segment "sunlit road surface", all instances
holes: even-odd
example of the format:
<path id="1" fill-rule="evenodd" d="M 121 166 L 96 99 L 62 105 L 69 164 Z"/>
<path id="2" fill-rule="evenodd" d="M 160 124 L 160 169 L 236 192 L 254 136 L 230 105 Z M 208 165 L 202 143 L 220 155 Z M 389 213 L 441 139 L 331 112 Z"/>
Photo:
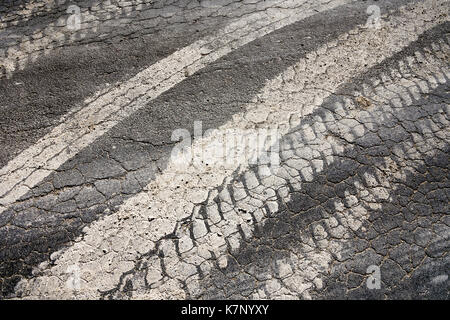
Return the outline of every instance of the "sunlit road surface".
<path id="1" fill-rule="evenodd" d="M 271 0 L 167 1 L 24 1 L 0 5 L 0 295 L 1 299 L 449 299 L 448 281 L 450 232 L 448 167 L 450 133 L 449 112 L 449 1 L 439 0 L 354 1 L 350 0 Z"/>

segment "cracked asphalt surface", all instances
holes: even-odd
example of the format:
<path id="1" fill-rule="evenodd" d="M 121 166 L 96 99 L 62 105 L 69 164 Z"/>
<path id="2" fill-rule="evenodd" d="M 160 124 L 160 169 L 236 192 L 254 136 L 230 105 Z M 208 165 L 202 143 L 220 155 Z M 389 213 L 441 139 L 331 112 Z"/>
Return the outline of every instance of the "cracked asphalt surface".
<path id="1" fill-rule="evenodd" d="M 349 0 L 192 0 L 38 1 L 5 1 L 0 7 L 0 299 L 449 299 L 449 155 L 449 1 L 440 0 L 353 1 Z M 194 162 L 182 161 L 172 153 L 180 142 L 174 133 L 183 128 Z M 261 149 L 244 135 L 258 133 L 276 129 L 277 139 L 263 139 Z M 70 5 L 78 6 L 81 25 L 75 30 L 68 28 L 71 15 L 67 10 Z M 379 271 L 379 288 L 369 288 L 373 266 Z M 380 9 L 379 26 L 370 25 L 373 4 Z M 266 151 L 280 159 L 276 166 L 267 162 Z M 227 144 L 223 135 L 232 132 L 237 144 Z M 227 154 L 214 154 L 225 145 Z"/>

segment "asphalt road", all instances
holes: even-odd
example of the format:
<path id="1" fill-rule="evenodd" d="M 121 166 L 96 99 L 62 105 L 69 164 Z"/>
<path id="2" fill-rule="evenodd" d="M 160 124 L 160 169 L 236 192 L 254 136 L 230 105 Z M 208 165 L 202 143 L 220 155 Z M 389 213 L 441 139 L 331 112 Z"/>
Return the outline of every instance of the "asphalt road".
<path id="1" fill-rule="evenodd" d="M 348 0 L 213 0 L 45 1 L 4 1 L 0 6 L 0 298 L 43 299 L 449 299 L 449 143 L 450 139 L 449 76 L 449 1 L 439 0 L 352 1 Z"/>

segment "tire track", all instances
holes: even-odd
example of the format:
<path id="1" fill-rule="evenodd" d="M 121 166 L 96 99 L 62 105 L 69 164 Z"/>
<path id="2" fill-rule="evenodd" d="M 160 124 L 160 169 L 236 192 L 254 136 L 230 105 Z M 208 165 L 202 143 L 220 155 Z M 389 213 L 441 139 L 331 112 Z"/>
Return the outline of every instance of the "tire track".
<path id="1" fill-rule="evenodd" d="M 310 292 L 312 288 L 322 289 L 325 275 L 333 260 L 345 261 L 353 248 L 354 237 L 366 223 L 370 212 L 390 201 L 396 191 L 391 182 L 401 183 L 405 176 L 412 174 L 429 159 L 446 154 L 448 146 L 448 105 L 427 105 L 429 110 L 421 113 L 421 95 L 434 92 L 440 84 L 446 85 L 449 75 L 445 60 L 431 69 L 438 72 L 425 79 L 419 60 L 409 64 L 411 73 L 400 80 L 371 79 L 363 84 L 368 90 L 364 93 L 375 106 L 369 111 L 359 111 L 358 96 L 334 99 L 324 104 L 322 109 L 303 119 L 301 124 L 285 137 L 281 145 L 283 166 L 273 175 L 267 175 L 262 165 L 228 180 L 219 188 L 209 193 L 206 202 L 193 208 L 191 216 L 179 222 L 171 234 L 157 241 L 154 249 L 137 262 L 135 269 L 122 275 L 121 285 L 106 295 L 111 298 L 168 298 L 172 297 L 240 299 L 245 298 L 311 298 Z M 376 146 L 383 142 L 388 145 L 390 139 L 393 151 L 388 157 L 378 156 L 373 163 L 357 164 L 363 156 L 356 156 L 353 145 Z M 391 123 L 401 123 L 408 120 L 416 124 L 417 132 L 436 132 L 435 125 L 444 130 L 443 135 L 415 135 L 400 127 L 391 128 Z M 432 240 L 429 246 L 438 244 L 439 254 L 445 253 L 450 233 L 448 227 L 442 224 L 443 229 L 437 238 Z M 327 183 L 321 198 L 320 191 L 311 191 L 325 182 L 314 179 L 323 169 Z M 332 197 L 333 183 L 342 183 L 342 187 L 336 187 L 338 196 Z M 404 66 L 409 59 L 397 61 Z M 366 152 L 371 155 L 378 154 L 375 150 Z M 393 69 L 393 73 L 401 75 L 400 70 Z M 286 228 L 300 228 L 292 230 L 293 236 Z M 271 239 L 275 239 L 275 245 L 271 246 Z M 372 88 L 375 81 L 381 84 Z M 391 289 L 400 284 L 392 283 Z M 439 70 L 438 65 L 447 70 Z M 359 174 L 352 178 L 355 171 Z"/>
<path id="2" fill-rule="evenodd" d="M 233 76 L 234 72 L 223 72 L 222 78 L 215 73 L 208 77 L 210 69 L 206 68 L 203 73 L 196 77 L 188 76 L 192 81 L 184 81 L 159 98 L 157 104 L 152 103 L 148 105 L 124 125 L 114 129 L 108 137 L 87 147 L 71 161 L 69 161 L 24 195 L 21 200 L 0 215 L 0 230 L 3 240 L 0 254 L 5 258 L 0 268 L 3 280 L 3 292 L 9 292 L 20 277 L 31 273 L 31 268 L 48 258 L 50 254 L 76 238 L 80 234 L 83 227 L 103 215 L 108 214 L 126 198 L 140 191 L 154 175 L 155 168 L 164 166 L 164 154 L 171 144 L 165 145 L 165 139 L 181 121 L 188 127 L 192 118 L 204 116 L 204 110 L 194 107 L 199 101 L 191 100 L 184 110 L 189 110 L 190 117 L 183 116 L 176 110 L 171 113 L 172 106 L 168 111 L 166 100 L 181 96 L 180 103 L 185 103 L 184 99 L 194 89 L 198 95 L 198 87 L 215 81 L 220 88 L 222 79 Z M 250 85 L 244 76 L 228 94 L 235 94 L 240 88 L 244 88 L 242 98 L 246 99 L 260 88 L 266 76 L 277 73 L 292 62 L 288 59 L 284 61 L 274 60 L 269 56 L 266 60 L 260 58 L 254 63 L 249 63 L 247 70 L 252 72 L 249 79 L 253 79 L 254 83 Z M 295 56 L 301 56 L 327 40 L 326 37 L 305 45 L 303 51 L 288 46 L 272 49 L 272 43 L 258 42 L 245 47 L 243 54 L 252 53 L 261 46 L 274 57 L 286 51 Z M 344 25 L 343 30 L 366 20 L 365 6 L 357 5 L 339 7 L 335 10 L 325 11 L 334 18 L 346 13 L 354 15 Z M 144 126 L 134 123 L 148 117 L 152 128 L 150 134 L 151 144 L 141 144 L 140 137 L 136 141 L 123 139 L 121 134 L 128 138 L 128 132 Z M 285 39 L 282 32 L 286 32 L 288 37 L 299 32 L 299 37 L 303 37 L 307 32 L 308 25 L 320 24 L 321 18 L 313 16 L 304 23 L 296 23 L 294 28 L 280 29 L 280 33 L 270 37 L 268 41 Z M 228 109 L 222 108 L 222 112 L 207 113 L 213 121 L 210 125 L 214 127 L 228 119 L 234 113 L 242 108 L 234 104 Z M 219 68 L 240 57 L 236 55 L 229 59 L 217 60 Z M 256 79 L 251 76 L 264 70 L 263 65 L 270 67 L 265 76 Z M 328 34 L 327 27 L 317 29 L 317 37 Z M 159 120 L 161 113 L 165 117 L 157 124 L 151 119 L 155 114 Z M 398 4 L 406 1 L 398 1 L 391 6 L 395 9 Z M 205 93 L 212 96 L 217 91 L 213 90 Z M 336 37 L 342 30 L 335 30 Z M 227 99 L 227 92 L 220 97 Z M 147 163 L 158 160 L 159 164 Z M 300 38 L 293 43 L 301 42 Z M 262 52 L 259 57 L 265 57 Z"/>
<path id="3" fill-rule="evenodd" d="M 112 90 L 99 93 L 86 101 L 86 106 L 79 110 L 72 111 L 63 117 L 62 124 L 57 127 L 31 147 L 24 151 L 0 170 L 0 213 L 9 205 L 13 203 L 60 166 L 113 127 L 118 123 L 141 108 L 161 94 L 187 78 L 186 70 L 193 73 L 203 68 L 210 63 L 231 52 L 231 47 L 240 47 L 259 37 L 310 15 L 318 8 L 324 10 L 342 2 L 336 1 L 322 6 L 311 5 L 309 9 L 302 6 L 300 13 L 298 8 L 280 9 L 280 16 L 275 18 L 264 13 L 258 13 L 241 21 L 231 24 L 224 29 L 217 32 L 218 37 L 208 37 L 180 50 L 139 73 L 127 82 Z"/>
<path id="4" fill-rule="evenodd" d="M 98 224 L 94 224 L 91 230 L 90 229 L 85 238 L 85 239 L 89 238 L 93 241 L 98 241 L 100 234 L 105 233 L 105 229 L 98 233 L 95 233 L 98 231 L 93 231 L 99 224 L 108 225 L 112 226 L 118 223 L 119 225 L 123 224 L 119 221 L 123 219 L 129 220 L 122 225 L 122 227 L 128 228 L 126 224 L 134 225 L 134 226 L 138 225 L 142 228 L 142 232 L 134 230 L 132 233 L 135 234 L 140 234 L 146 232 L 155 231 L 151 236 L 152 237 L 158 238 L 157 233 L 165 233 L 165 230 L 169 232 L 165 235 L 167 236 L 170 235 L 172 230 L 170 227 L 171 223 L 167 221 L 161 221 L 161 219 L 154 217 L 156 221 L 155 226 L 158 225 L 158 228 L 162 228 L 164 230 L 152 230 L 151 224 L 150 227 L 146 222 L 144 226 L 144 222 L 148 218 L 147 216 L 143 217 L 144 219 L 140 221 L 140 217 L 136 217 L 136 213 L 133 212 L 133 210 L 137 210 L 133 202 L 129 201 L 125 206 L 129 206 L 130 211 L 125 210 L 121 210 L 118 216 L 110 217 L 105 218 L 105 220 Z M 116 236 L 117 243 L 112 245 L 117 247 L 111 252 L 109 252 L 112 255 L 107 259 L 112 259 L 116 255 L 114 251 L 121 252 L 121 251 L 128 252 L 131 254 L 134 249 L 132 248 L 139 248 L 139 243 L 134 243 L 128 248 L 123 248 L 124 243 L 123 240 L 125 239 L 120 239 L 119 240 L 120 236 Z M 127 269 L 130 265 L 129 260 L 123 262 L 125 263 L 121 265 L 113 264 L 115 270 L 119 270 Z M 67 250 L 64 254 L 67 258 L 71 256 L 71 250 L 74 250 L 74 247 L 80 246 L 84 245 L 82 240 L 82 242 L 75 244 L 75 246 Z M 198 202 L 194 199 L 201 199 L 204 195 L 192 195 L 192 197 L 181 197 L 181 199 L 192 199 L 193 202 Z M 96 267 L 107 265 L 102 263 L 102 261 L 95 261 L 95 258 L 91 263 L 97 264 Z M 65 263 L 60 264 L 56 267 L 60 270 L 64 269 Z M 190 212 L 189 210 L 183 209 L 181 204 L 179 208 L 180 212 Z M 145 249 L 148 249 L 148 240 L 152 239 L 148 239 L 142 242 L 145 243 Z M 406 19 L 398 23 L 400 24 L 405 22 L 403 21 L 412 21 L 403 16 L 401 16 Z M 95 294 L 95 292 L 84 292 L 83 295 Z M 416 17 L 416 21 L 413 23 L 421 23 L 420 19 Z M 132 223 L 136 218 L 141 222 L 137 223 Z M 126 229 L 122 229 L 121 233 L 125 234 L 127 233 Z M 371 58 L 373 59 L 368 61 L 373 61 L 373 63 L 376 63 L 376 58 Z M 88 250 L 90 254 L 94 254 L 94 251 L 89 251 L 93 249 L 91 248 Z M 398 39 L 393 38 L 392 41 L 398 43 Z M 111 234 L 115 234 L 118 232 L 111 230 Z M 348 41 L 354 40 L 352 35 Z M 174 192 L 175 193 L 174 197 L 178 197 L 179 193 L 178 195 Z M 105 238 L 109 238 L 108 237 L 107 231 L 105 237 Z M 120 272 L 115 274 L 120 277 Z M 389 43 L 385 46 L 389 49 Z M 165 207 L 162 204 L 161 211 Z M 113 222 L 109 220 L 117 220 L 117 222 Z M 52 277 L 52 281 L 56 281 L 56 279 Z M 175 212 L 179 209 L 173 208 Z M 414 10 L 410 15 L 414 15 Z M 153 205 L 152 210 L 156 209 Z M 390 31 L 392 37 L 392 30 L 388 30 Z M 423 26 L 425 30 L 428 28 Z M 382 59 L 382 55 L 380 55 L 380 59 Z M 211 186 L 211 182 L 207 185 Z M 182 217 L 178 217 L 178 218 L 182 220 Z M 60 275 L 64 274 L 64 270 Z M 132 219 L 131 224 L 129 219 Z M 86 240 L 87 242 L 92 241 L 90 240 Z M 108 252 L 108 249 L 103 249 L 105 250 Z M 185 292 L 179 291 L 183 294 Z M 404 28 L 410 27 L 409 25 Z M 402 32 L 399 30 L 399 34 Z M 353 33 L 357 35 L 357 32 Z M 136 199 L 132 200 L 136 202 Z M 85 266 L 89 269 L 90 267 Z M 409 42 L 406 42 L 407 45 Z M 424 5 L 426 6 L 426 2 Z M 99 281 L 101 281 L 99 277 Z M 99 255 L 102 256 L 102 254 Z"/>

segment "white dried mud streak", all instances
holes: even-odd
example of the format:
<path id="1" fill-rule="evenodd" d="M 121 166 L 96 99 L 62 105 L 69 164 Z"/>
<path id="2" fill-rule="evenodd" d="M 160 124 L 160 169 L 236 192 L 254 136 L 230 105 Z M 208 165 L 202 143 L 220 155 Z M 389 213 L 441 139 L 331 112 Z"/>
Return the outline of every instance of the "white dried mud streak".
<path id="1" fill-rule="evenodd" d="M 225 27 L 214 35 L 198 41 L 176 52 L 137 74 L 133 78 L 117 87 L 100 92 L 85 101 L 85 106 L 69 113 L 62 117 L 61 124 L 54 129 L 35 144 L 21 153 L 4 167 L 0 169 L 0 213 L 4 211 L 8 205 L 12 204 L 64 163 L 120 122 L 146 105 L 152 100 L 204 67 L 240 47 L 271 32 L 310 16 L 318 12 L 330 9 L 352 1 L 344 0 L 318 1 L 296 3 L 256 13 L 245 17 Z"/>
<path id="2" fill-rule="evenodd" d="M 226 188 L 220 193 L 220 211 L 213 200 L 218 194 L 216 187 L 227 185 L 234 170 L 240 165 L 240 172 L 245 172 L 246 163 L 236 163 L 234 168 L 214 168 L 213 172 L 205 168 L 191 167 L 180 173 L 177 167 L 170 164 L 165 172 L 149 184 L 146 191 L 124 203 L 117 215 L 106 217 L 86 228 L 85 233 L 73 246 L 52 255 L 52 264 L 49 268 L 44 264 L 35 272 L 38 277 L 18 283 L 17 292 L 26 298 L 99 298 L 101 291 L 107 291 L 118 285 L 122 275 L 136 267 L 136 261 L 145 262 L 145 273 L 134 272 L 127 276 L 133 281 L 133 298 L 181 298 L 199 295 L 199 269 L 204 276 L 212 268 L 216 257 L 220 266 L 225 267 L 227 250 L 238 250 L 242 233 L 247 239 L 252 236 L 253 222 L 261 222 L 266 215 L 278 211 L 275 189 L 288 200 L 287 182 L 299 191 L 302 179 L 312 179 L 313 172 L 319 172 L 323 166 L 320 159 L 325 158 L 328 165 L 342 151 L 337 140 L 326 138 L 327 126 L 339 132 L 350 141 L 370 130 L 370 123 L 383 122 L 383 112 L 390 108 L 382 104 L 399 97 L 409 102 L 409 92 L 414 95 L 430 91 L 449 76 L 445 63 L 429 54 L 426 59 L 432 62 L 426 71 L 416 70 L 421 78 L 405 79 L 391 85 L 370 84 L 374 91 L 362 92 L 379 108 L 383 108 L 381 116 L 371 117 L 374 111 L 358 112 L 350 108 L 349 114 L 342 107 L 335 112 L 344 119 L 340 120 L 330 112 L 330 119 L 317 119 L 317 126 L 302 128 L 299 133 L 305 143 L 299 146 L 303 157 L 286 162 L 287 167 L 301 168 L 302 177 L 290 174 L 289 169 L 282 167 L 277 174 L 265 177 L 263 185 L 257 185 L 251 171 L 245 174 L 246 186 L 232 185 L 234 204 Z M 414 8 L 406 7 L 399 16 L 391 17 L 382 30 L 353 30 L 336 41 L 321 48 L 269 83 L 253 103 L 249 103 L 247 112 L 235 116 L 232 121 L 218 129 L 276 127 L 284 134 L 300 123 L 301 118 L 310 114 L 340 85 L 352 79 L 348 69 L 360 73 L 382 61 L 386 57 L 399 51 L 417 38 L 420 34 L 444 20 L 429 18 L 438 15 L 431 7 L 436 1 L 426 1 Z M 319 286 L 320 278 L 316 276 L 329 261 L 329 252 L 308 255 L 305 260 L 309 267 L 299 264 L 295 288 L 307 298 L 311 277 Z M 345 239 L 346 228 L 359 228 L 366 214 L 356 202 L 352 210 L 341 212 L 345 226 L 335 226 Z M 81 287 L 78 291 L 66 286 L 68 268 L 75 265 L 80 269 Z M 387 183 L 380 188 L 360 191 L 368 196 L 360 201 L 372 201 L 385 196 Z M 193 144 L 193 150 L 215 142 L 212 135 Z M 415 57 L 409 57 L 399 65 L 416 71 Z M 442 142 L 424 140 L 423 144 L 434 148 Z M 338 241 L 330 244 L 338 256 L 341 245 Z M 438 43 L 439 51 L 449 51 L 446 43 Z M 291 294 L 288 281 L 280 294 Z M 206 215 L 199 211 L 206 204 Z M 353 97 L 349 97 L 348 103 L 351 107 Z M 392 88 L 393 95 L 385 96 Z M 374 177 L 382 182 L 384 177 Z M 176 241 L 166 236 L 176 236 Z M 322 230 L 316 230 L 319 238 Z M 415 38 L 410 35 L 414 29 Z M 372 120 L 366 123 L 364 117 Z M 185 227 L 185 222 L 193 227 Z M 245 189 L 252 195 L 247 196 Z M 158 256 L 161 251 L 164 258 Z M 402 91 L 405 86 L 409 91 Z"/>

